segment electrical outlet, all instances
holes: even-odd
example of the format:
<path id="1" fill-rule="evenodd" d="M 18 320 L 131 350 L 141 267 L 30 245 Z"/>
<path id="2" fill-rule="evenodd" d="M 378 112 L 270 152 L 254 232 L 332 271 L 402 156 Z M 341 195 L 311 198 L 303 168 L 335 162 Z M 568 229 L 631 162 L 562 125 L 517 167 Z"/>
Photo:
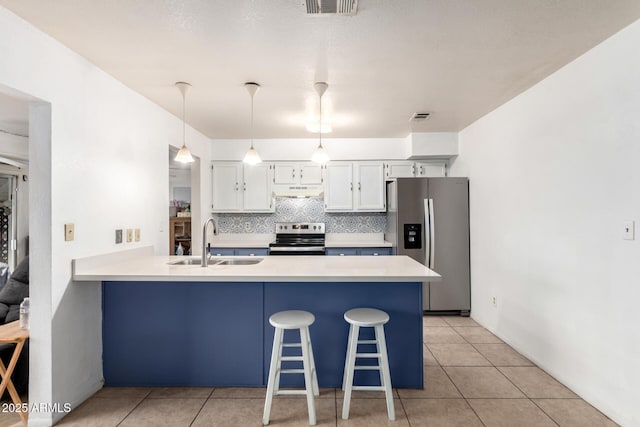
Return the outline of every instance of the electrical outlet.
<path id="1" fill-rule="evenodd" d="M 492 298 L 492 304 L 494 308 L 497 307 L 497 298 L 498 297 L 494 296 Z"/>
<path id="2" fill-rule="evenodd" d="M 623 226 L 623 239 L 628 240 L 634 240 L 635 238 L 635 222 L 633 221 L 624 221 Z"/>
<path id="3" fill-rule="evenodd" d="M 140 241 L 140 230 L 141 229 L 137 228 L 135 230 L 135 241 L 138 242 Z"/>
<path id="4" fill-rule="evenodd" d="M 123 241 L 123 230 L 121 229 L 116 229 L 115 232 L 115 243 L 117 244 L 121 244 Z"/>
<path id="5" fill-rule="evenodd" d="M 244 224 L 244 228 L 247 232 L 251 231 L 251 223 L 249 222 L 245 222 Z"/>
<path id="6" fill-rule="evenodd" d="M 70 223 L 71 224 L 66 224 L 64 225 L 65 233 L 65 241 L 73 241 L 74 239 L 74 224 Z"/>
<path id="7" fill-rule="evenodd" d="M 133 229 L 127 229 L 126 239 L 127 243 L 129 243 L 133 241 Z"/>

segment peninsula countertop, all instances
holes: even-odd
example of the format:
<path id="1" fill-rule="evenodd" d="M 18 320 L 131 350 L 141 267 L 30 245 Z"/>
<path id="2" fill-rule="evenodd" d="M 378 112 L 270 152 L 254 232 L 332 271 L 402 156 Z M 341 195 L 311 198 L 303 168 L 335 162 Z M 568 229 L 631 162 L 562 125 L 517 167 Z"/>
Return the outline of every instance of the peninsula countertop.
<path id="1" fill-rule="evenodd" d="M 205 267 L 198 265 L 177 265 L 171 264 L 182 259 L 196 257 L 157 256 L 151 255 L 150 250 L 138 250 L 73 260 L 73 281 L 153 281 L 176 282 L 413 282 L 440 281 L 442 276 L 407 256 L 360 256 L 342 257 L 320 256 L 266 256 L 256 265 L 212 265 Z M 259 257 L 224 257 L 228 258 L 249 258 L 254 259 Z"/>

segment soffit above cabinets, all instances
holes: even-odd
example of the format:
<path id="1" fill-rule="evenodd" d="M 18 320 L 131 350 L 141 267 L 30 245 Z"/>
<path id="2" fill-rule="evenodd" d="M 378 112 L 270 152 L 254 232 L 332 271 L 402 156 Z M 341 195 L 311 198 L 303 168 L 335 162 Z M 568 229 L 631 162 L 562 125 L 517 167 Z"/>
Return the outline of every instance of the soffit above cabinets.
<path id="1" fill-rule="evenodd" d="M 255 138 L 300 138 L 312 136 L 305 127 L 317 122 L 317 99 L 312 83 L 325 80 L 331 86 L 323 98 L 324 123 L 331 124 L 333 138 L 404 137 L 411 132 L 456 132 L 496 108 L 640 17 L 640 1 L 566 0 L 560 1 L 452 0 L 359 0 L 355 16 L 307 16 L 304 0 L 236 0 L 184 1 L 126 0 L 0 0 L 0 4 L 55 38 L 141 94 L 179 117 L 181 103 L 172 83 L 185 79 L 193 84 L 189 102 L 188 123 L 211 138 L 234 139 L 249 137 L 248 101 L 242 84 L 247 81 L 260 81 L 263 90 L 255 102 Z M 432 112 L 430 119 L 415 123 L 409 120 L 414 112 Z"/>

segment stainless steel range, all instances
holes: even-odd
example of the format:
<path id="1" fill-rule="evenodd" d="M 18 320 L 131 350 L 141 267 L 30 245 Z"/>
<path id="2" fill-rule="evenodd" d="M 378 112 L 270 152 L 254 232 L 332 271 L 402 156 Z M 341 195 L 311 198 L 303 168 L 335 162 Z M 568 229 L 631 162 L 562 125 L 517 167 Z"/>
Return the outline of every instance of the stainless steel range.
<path id="1" fill-rule="evenodd" d="M 276 241 L 269 245 L 269 255 L 325 255 L 325 223 L 276 223 Z"/>

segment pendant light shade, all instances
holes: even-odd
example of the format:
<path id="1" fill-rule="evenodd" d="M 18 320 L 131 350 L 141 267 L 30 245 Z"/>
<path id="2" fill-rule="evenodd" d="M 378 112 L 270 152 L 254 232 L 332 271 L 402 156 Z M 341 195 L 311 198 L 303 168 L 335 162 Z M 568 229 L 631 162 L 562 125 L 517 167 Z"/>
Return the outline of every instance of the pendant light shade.
<path id="1" fill-rule="evenodd" d="M 186 108 L 186 93 L 191 86 L 189 83 L 183 82 L 178 82 L 174 84 L 180 91 L 182 95 L 183 101 L 183 143 L 174 160 L 178 162 L 185 163 L 190 163 L 194 162 L 194 158 L 189 150 L 186 145 L 186 124 L 185 120 Z"/>
<path id="2" fill-rule="evenodd" d="M 319 144 L 314 153 L 311 160 L 316 163 L 322 164 L 326 163 L 330 160 L 328 154 L 324 148 L 322 144 L 322 103 L 322 97 L 328 88 L 328 84 L 324 82 L 315 82 L 314 87 L 319 96 L 319 137 Z"/>
<path id="3" fill-rule="evenodd" d="M 260 86 L 259 84 L 252 82 L 246 82 L 245 86 L 251 98 L 251 145 L 242 162 L 252 165 L 258 164 L 262 162 L 262 161 L 257 151 L 254 147 L 253 142 L 253 117 L 254 105 L 253 101 L 255 93 L 259 90 Z"/>

